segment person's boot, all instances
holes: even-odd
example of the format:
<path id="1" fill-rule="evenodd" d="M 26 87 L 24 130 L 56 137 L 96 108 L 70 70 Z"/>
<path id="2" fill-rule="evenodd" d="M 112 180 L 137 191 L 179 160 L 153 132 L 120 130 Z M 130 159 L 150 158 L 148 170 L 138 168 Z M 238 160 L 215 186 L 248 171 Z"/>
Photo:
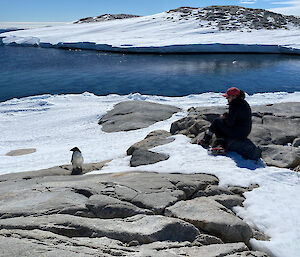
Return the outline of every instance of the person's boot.
<path id="1" fill-rule="evenodd" d="M 223 138 L 219 138 L 221 137 L 217 138 L 216 139 L 213 144 L 213 147 L 223 147 L 225 150 L 226 146 L 226 140 Z"/>
<path id="2" fill-rule="evenodd" d="M 197 140 L 197 144 L 203 146 L 201 147 L 208 148 L 209 146 L 209 144 L 212 138 L 212 134 L 211 132 L 207 132 L 203 135 L 205 136 L 201 139 L 199 139 Z"/>
<path id="3" fill-rule="evenodd" d="M 213 144 L 213 145 L 210 150 L 211 154 L 214 155 L 226 155 L 226 140 L 223 138 L 216 138 L 216 139 Z"/>

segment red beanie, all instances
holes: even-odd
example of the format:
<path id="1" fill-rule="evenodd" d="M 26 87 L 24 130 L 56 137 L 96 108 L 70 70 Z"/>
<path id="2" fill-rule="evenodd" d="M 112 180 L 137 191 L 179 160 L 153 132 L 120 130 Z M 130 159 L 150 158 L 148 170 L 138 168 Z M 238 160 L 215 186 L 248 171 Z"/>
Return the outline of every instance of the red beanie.
<path id="1" fill-rule="evenodd" d="M 235 87 L 230 87 L 232 88 L 229 88 L 225 94 L 221 96 L 225 97 L 232 96 L 236 96 L 240 95 L 240 91 L 239 89 Z"/>

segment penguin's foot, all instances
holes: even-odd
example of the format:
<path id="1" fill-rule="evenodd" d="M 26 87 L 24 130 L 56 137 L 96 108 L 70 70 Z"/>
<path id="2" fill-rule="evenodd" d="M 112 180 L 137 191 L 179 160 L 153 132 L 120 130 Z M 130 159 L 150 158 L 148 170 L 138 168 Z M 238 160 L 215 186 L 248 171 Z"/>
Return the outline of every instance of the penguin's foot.
<path id="1" fill-rule="evenodd" d="M 80 168 L 76 167 L 78 168 L 73 168 L 72 171 L 71 175 L 81 175 L 82 173 L 82 168 Z"/>

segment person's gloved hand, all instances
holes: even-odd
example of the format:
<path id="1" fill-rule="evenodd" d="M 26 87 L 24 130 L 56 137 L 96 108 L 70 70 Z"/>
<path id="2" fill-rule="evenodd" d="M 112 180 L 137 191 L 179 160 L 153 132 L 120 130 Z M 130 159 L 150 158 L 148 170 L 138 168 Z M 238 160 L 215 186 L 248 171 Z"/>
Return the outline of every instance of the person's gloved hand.
<path id="1" fill-rule="evenodd" d="M 228 113 L 226 111 L 225 113 L 221 115 L 221 119 L 226 119 L 228 117 Z"/>

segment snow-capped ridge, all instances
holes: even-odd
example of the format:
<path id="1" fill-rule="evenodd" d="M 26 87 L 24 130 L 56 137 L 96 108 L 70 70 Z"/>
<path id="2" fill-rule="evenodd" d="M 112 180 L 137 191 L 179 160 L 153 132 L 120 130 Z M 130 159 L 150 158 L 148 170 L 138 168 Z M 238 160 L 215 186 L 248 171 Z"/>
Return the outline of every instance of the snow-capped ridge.
<path id="1" fill-rule="evenodd" d="M 141 17 L 142 16 L 127 14 L 104 14 L 96 17 L 88 17 L 80 19 L 74 22 L 74 24 L 89 23 L 99 22 L 113 20 L 121 19 L 125 19 Z"/>
<path id="2" fill-rule="evenodd" d="M 93 23 L 71 24 L 62 26 L 3 33 L 0 38 L 0 44 L 11 45 L 31 45 L 35 46 L 74 49 L 83 49 L 116 52 L 161 53 L 260 53 L 277 53 L 300 54 L 300 19 L 293 16 L 286 16 L 259 9 L 253 9 L 234 6 L 212 6 L 203 8 L 183 7 L 154 15 L 125 19 L 108 20 L 104 22 Z"/>

